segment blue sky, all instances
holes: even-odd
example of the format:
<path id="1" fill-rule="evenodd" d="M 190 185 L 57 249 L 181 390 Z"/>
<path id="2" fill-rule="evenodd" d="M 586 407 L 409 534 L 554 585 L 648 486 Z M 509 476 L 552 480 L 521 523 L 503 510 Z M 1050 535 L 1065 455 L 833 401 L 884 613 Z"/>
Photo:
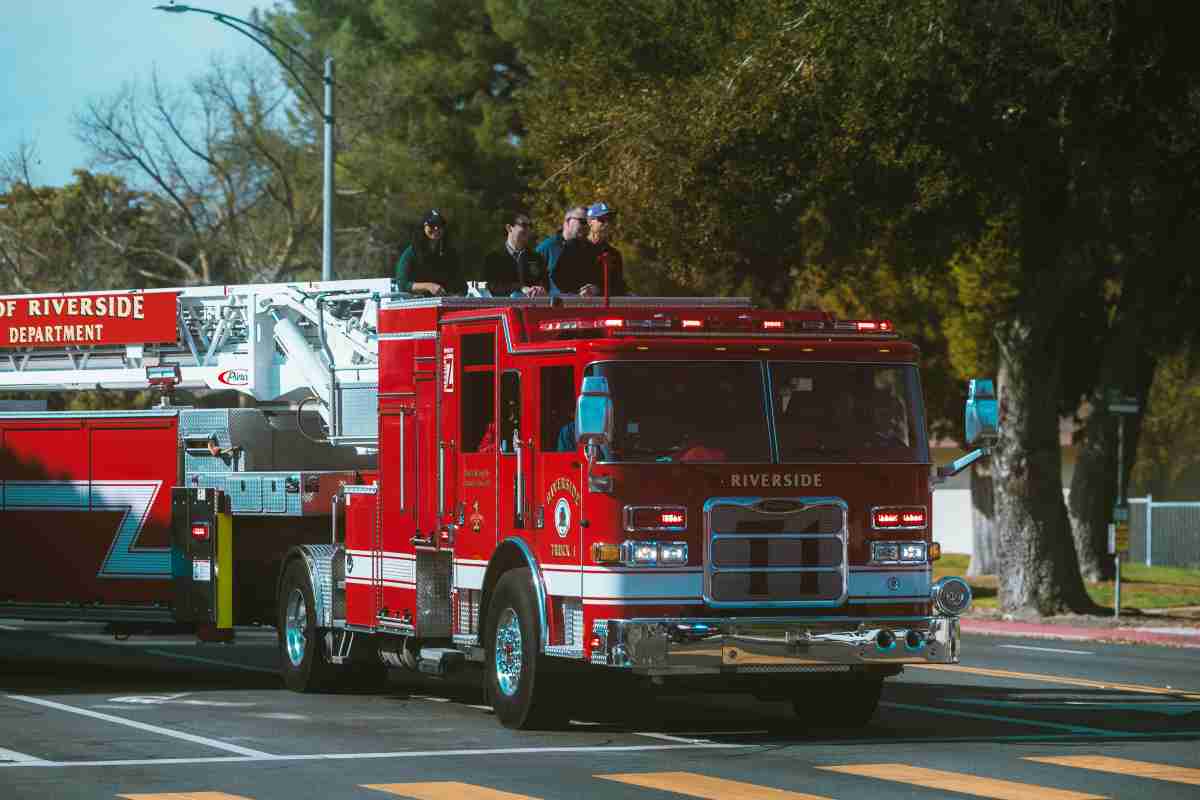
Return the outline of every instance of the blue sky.
<path id="1" fill-rule="evenodd" d="M 87 166 L 88 155 L 84 146 L 74 138 L 72 117 L 89 101 L 116 93 L 127 80 L 147 81 L 156 66 L 167 83 L 181 85 L 190 77 L 204 73 L 214 56 L 232 60 L 262 52 L 255 44 L 204 14 L 167 14 L 152 9 L 163 0 L 0 0 L 4 12 L 0 30 L 0 159 L 12 154 L 23 141 L 34 144 L 38 158 L 32 174 L 35 184 L 60 185 L 70 181 L 72 169 Z M 272 8 L 275 0 L 197 0 L 188 4 L 245 18 L 256 8 Z"/>

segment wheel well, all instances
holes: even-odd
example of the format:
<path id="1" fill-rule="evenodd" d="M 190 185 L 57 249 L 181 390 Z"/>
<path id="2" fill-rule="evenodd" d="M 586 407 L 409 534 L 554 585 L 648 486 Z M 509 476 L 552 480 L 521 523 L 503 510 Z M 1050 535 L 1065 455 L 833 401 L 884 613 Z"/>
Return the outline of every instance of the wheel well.
<path id="1" fill-rule="evenodd" d="M 527 558 L 521 548 L 510 542 L 504 542 L 498 547 L 489 564 L 485 573 L 482 589 L 479 615 L 480 625 L 480 642 L 486 646 L 488 633 L 486 623 L 491 598 L 496 585 L 504 574 L 512 570 L 529 567 L 532 571 L 535 567 Z"/>
<path id="2" fill-rule="evenodd" d="M 279 599 L 283 584 L 284 577 L 291 564 L 296 561 L 304 561 L 304 553 L 296 548 L 294 548 L 285 555 L 280 564 L 275 583 L 274 599 L 272 604 L 273 610 L 271 617 L 273 622 L 278 628 L 279 616 Z"/>

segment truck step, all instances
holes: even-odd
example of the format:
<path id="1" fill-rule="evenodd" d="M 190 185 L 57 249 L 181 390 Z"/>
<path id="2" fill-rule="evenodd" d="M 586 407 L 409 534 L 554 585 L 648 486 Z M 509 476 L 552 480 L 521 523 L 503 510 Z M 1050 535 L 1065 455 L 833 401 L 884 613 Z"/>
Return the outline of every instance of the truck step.
<path id="1" fill-rule="evenodd" d="M 461 668 L 465 662 L 464 654 L 460 650 L 449 648 L 421 648 L 418 666 L 419 672 L 437 676 L 447 675 Z"/>

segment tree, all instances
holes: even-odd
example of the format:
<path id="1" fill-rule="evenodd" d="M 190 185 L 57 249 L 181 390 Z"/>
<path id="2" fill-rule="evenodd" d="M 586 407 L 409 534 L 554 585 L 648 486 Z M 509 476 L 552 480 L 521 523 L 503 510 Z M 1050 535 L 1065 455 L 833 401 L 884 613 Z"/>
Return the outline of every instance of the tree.
<path id="1" fill-rule="evenodd" d="M 108 243 L 120 253 L 154 258 L 138 271 L 146 281 L 169 285 L 270 282 L 319 273 L 321 202 L 313 156 L 295 142 L 284 113 L 292 95 L 270 71 L 247 61 L 234 69 L 215 63 L 208 74 L 192 81 L 187 92 L 172 91 L 155 74 L 147 89 L 131 83 L 109 98 L 91 103 L 75 118 L 80 138 L 92 149 L 96 162 L 148 188 L 146 213 L 162 233 L 154 244 L 131 249 L 114 240 Z"/>
<path id="2" fill-rule="evenodd" d="M 1099 358 L 1092 337 L 1108 336 L 1115 309 L 1136 295 L 1139 277 L 1171 284 L 1171 273 L 1147 254 L 1162 253 L 1183 227 L 1178 215 L 1131 242 L 1125 199 L 1154 188 L 1149 177 L 1173 173 L 1189 193 L 1194 182 L 1196 64 L 1177 10 L 1169 4 L 999 1 L 979 5 L 947 1 L 842 3 L 824 0 L 802 3 L 762 1 L 739 4 L 729 23 L 732 34 L 705 74 L 631 88 L 607 98 L 585 95 L 557 138 L 541 139 L 531 116 L 531 143 L 540 143 L 545 164 L 558 165 L 573 151 L 593 154 L 576 168 L 592 183 L 651 211 L 624 223 L 683 284 L 722 291 L 740 285 L 770 297 L 788 291 L 797 300 L 822 284 L 794 285 L 814 274 L 864 300 L 889 296 L 869 287 L 901 285 L 939 288 L 924 294 L 949 330 L 947 355 L 955 367 L 997 365 L 1006 423 L 993 465 L 1004 608 L 1010 612 L 1088 610 L 1062 491 L 1057 423 L 1095 383 Z M 696 233 L 680 246 L 678 232 L 685 219 Z M 686 108 L 687 114 L 662 114 L 663 108 Z M 612 86 L 601 74 L 590 85 Z M 1164 199 L 1137 206 L 1148 211 Z"/>
<path id="3" fill-rule="evenodd" d="M 41 292 L 88 287 L 109 288 L 137 288 L 145 284 L 138 274 L 145 259 L 125 258 L 118 250 L 140 249 L 157 236 L 147 214 L 148 195 L 129 188 L 119 177 L 76 170 L 73 181 L 62 187 L 37 186 L 31 170 L 32 151 L 24 147 L 10 155 L 0 170 L 0 292 Z"/>
<path id="4" fill-rule="evenodd" d="M 521 202 L 530 177 L 521 144 L 525 131 L 513 94 L 530 80 L 530 72 L 511 43 L 498 36 L 489 5 L 481 0 L 377 0 L 369 3 L 296 0 L 294 11 L 277 11 L 268 17 L 276 32 L 308 53 L 328 52 L 336 56 L 338 89 L 339 185 L 351 195 L 339 210 L 339 223 L 356 227 L 354 240 L 339 246 L 344 257 L 388 271 L 423 213 L 434 206 L 445 213 L 468 272 L 501 241 L 503 216 Z"/>

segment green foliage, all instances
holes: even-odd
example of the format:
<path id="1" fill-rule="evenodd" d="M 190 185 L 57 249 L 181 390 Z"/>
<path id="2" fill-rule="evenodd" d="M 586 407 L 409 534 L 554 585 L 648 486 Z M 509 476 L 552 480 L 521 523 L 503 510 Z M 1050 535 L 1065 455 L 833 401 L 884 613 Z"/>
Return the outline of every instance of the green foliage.
<path id="1" fill-rule="evenodd" d="M 148 261 L 140 250 L 158 235 L 147 207 L 150 201 L 145 193 L 131 190 L 120 178 L 77 170 L 73 181 L 62 187 L 33 187 L 20 163 L 13 163 L 0 182 L 0 292 L 30 292 L 58 290 L 65 287 L 136 288 L 146 285 L 138 269 Z"/>
<path id="2" fill-rule="evenodd" d="M 1192 351 L 1185 351 L 1162 361 L 1155 375 L 1147 410 L 1143 421 L 1136 461 L 1130 479 L 1130 493 L 1135 495 L 1149 493 L 1159 500 L 1194 500 L 1200 497 L 1200 367 Z"/>

